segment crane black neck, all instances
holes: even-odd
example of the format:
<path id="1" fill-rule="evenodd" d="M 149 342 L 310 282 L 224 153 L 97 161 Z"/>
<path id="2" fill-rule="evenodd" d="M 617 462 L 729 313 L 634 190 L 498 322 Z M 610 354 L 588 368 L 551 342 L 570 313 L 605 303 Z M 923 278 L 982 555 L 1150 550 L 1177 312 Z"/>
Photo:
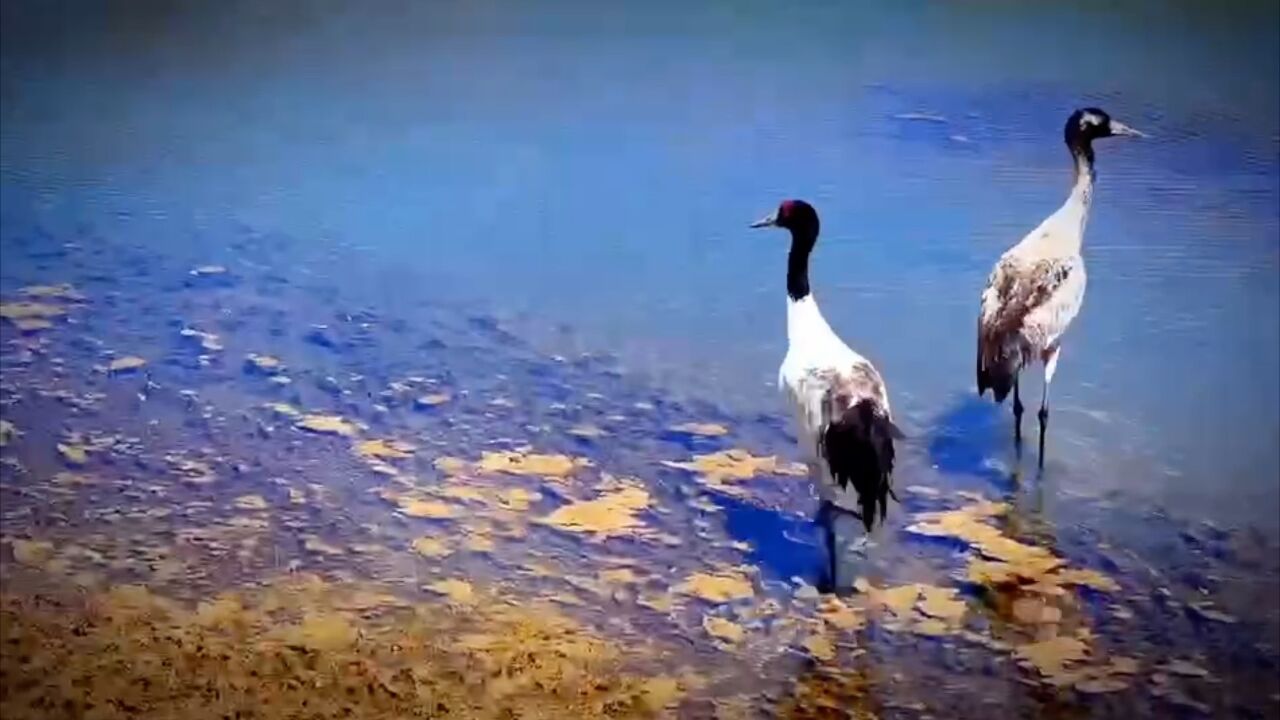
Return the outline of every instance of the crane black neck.
<path id="1" fill-rule="evenodd" d="M 1082 133 L 1069 133 L 1066 139 L 1066 143 L 1074 161 L 1074 168 L 1077 181 L 1081 180 L 1086 174 L 1089 180 L 1093 180 L 1096 176 L 1094 151 L 1092 147 L 1092 139 Z"/>
<path id="2" fill-rule="evenodd" d="M 787 287 L 788 298 L 798 302 L 811 294 L 808 275 L 809 257 L 816 243 L 818 233 L 816 228 L 791 228 L 792 241 L 788 256 Z"/>

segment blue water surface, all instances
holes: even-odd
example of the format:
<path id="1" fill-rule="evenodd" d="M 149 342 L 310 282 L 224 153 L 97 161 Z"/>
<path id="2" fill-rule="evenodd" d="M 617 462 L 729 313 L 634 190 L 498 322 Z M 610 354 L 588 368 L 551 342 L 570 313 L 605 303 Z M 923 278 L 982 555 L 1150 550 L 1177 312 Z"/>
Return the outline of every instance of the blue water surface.
<path id="1" fill-rule="evenodd" d="M 976 299 L 994 259 L 1062 201 L 1070 180 L 1060 126 L 1073 107 L 1093 103 L 1152 135 L 1147 141 L 1099 144 L 1099 188 L 1086 242 L 1090 293 L 1065 348 L 1053 394 L 1055 411 L 1046 493 L 1120 494 L 1123 503 L 1275 534 L 1280 488 L 1280 115 L 1280 13 L 1274 3 L 1081 3 L 1051 6 L 1001 2 L 905 4 L 646 3 L 384 2 L 348 6 L 291 0 L 286 2 L 6 2 L 3 6 L 0 147 L 5 224 L 44 228 L 52 240 L 82 225 L 149 243 L 157 254 L 179 245 L 224 249 L 236 226 L 361 249 L 368 266 L 352 274 L 352 292 L 402 305 L 427 296 L 498 314 L 526 338 L 553 352 L 598 351 L 679 394 L 754 413 L 780 413 L 773 382 L 783 350 L 783 235 L 747 232 L 745 225 L 786 197 L 807 197 L 821 210 L 824 232 L 812 269 L 815 291 L 834 328 L 882 367 L 918 462 L 967 478 L 1001 473 L 1010 461 L 1006 415 L 972 405 Z"/>

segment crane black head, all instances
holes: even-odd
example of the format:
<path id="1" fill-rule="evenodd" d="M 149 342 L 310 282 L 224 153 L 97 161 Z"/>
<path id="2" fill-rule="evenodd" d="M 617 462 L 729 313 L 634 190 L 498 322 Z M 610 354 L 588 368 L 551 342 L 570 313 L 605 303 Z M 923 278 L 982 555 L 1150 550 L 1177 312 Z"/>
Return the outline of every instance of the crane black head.
<path id="1" fill-rule="evenodd" d="M 1121 122 L 1112 119 L 1108 113 L 1096 107 L 1088 107 L 1075 110 L 1068 119 L 1064 127 L 1064 140 L 1073 153 L 1082 155 L 1092 162 L 1093 157 L 1092 142 L 1097 139 L 1109 137 L 1146 137 L 1143 133 Z"/>
<path id="2" fill-rule="evenodd" d="M 798 301 L 810 295 L 808 276 L 808 263 L 809 255 L 816 243 L 819 232 L 819 220 L 816 210 L 806 201 L 795 199 L 783 200 L 775 212 L 751 224 L 751 228 L 770 227 L 780 227 L 790 231 L 792 239 L 788 260 L 787 287 L 789 297 Z"/>
<path id="3" fill-rule="evenodd" d="M 816 239 L 819 231 L 819 220 L 816 210 L 806 201 L 798 199 L 789 199 L 781 202 L 777 210 L 773 213 L 751 224 L 751 228 L 770 227 L 778 227 L 790 230 L 794 238 L 811 238 Z"/>

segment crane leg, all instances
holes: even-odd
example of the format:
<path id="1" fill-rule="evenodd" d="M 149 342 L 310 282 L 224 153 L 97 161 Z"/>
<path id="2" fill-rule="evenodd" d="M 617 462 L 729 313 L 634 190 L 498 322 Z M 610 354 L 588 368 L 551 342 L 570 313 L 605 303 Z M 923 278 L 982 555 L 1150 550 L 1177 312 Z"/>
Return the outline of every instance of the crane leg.
<path id="1" fill-rule="evenodd" d="M 1045 438 L 1049 414 L 1048 403 L 1049 388 L 1055 371 L 1060 352 L 1060 347 L 1052 347 L 1043 353 L 1044 369 L 1044 380 L 1041 406 L 1038 413 L 1040 434 L 1039 439 L 1039 467 L 1043 470 L 1045 455 Z"/>
<path id="2" fill-rule="evenodd" d="M 1019 380 L 1015 375 L 1014 384 L 1013 415 L 1014 415 L 1014 431 L 1015 443 L 1020 447 L 1022 442 L 1021 423 L 1024 407 L 1020 399 Z"/>

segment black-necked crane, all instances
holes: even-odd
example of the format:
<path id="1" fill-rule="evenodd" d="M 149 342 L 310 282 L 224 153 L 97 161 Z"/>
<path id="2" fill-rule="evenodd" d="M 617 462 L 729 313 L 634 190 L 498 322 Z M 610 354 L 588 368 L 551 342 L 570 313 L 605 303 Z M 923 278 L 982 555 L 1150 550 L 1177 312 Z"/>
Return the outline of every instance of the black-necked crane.
<path id="1" fill-rule="evenodd" d="M 1074 185 L 1063 205 L 999 258 L 982 293 L 977 342 L 977 388 L 980 396 L 990 388 L 997 403 L 1002 403 L 1012 389 L 1016 444 L 1021 444 L 1021 418 L 1023 411 L 1018 382 L 1021 370 L 1038 360 L 1043 363 L 1044 377 L 1039 422 L 1039 464 L 1043 468 L 1045 436 L 1049 413 L 1048 394 L 1061 351 L 1062 337 L 1081 308 L 1086 288 L 1086 274 L 1081 249 L 1095 184 L 1093 140 L 1114 136 L 1143 136 L 1139 132 L 1116 120 L 1098 108 L 1077 109 L 1065 123 L 1064 138 L 1074 161 Z"/>
<path id="2" fill-rule="evenodd" d="M 813 207 L 803 200 L 786 200 L 770 215 L 754 223 L 750 227 L 779 227 L 790 231 L 791 241 L 786 276 L 788 349 L 779 371 L 779 386 L 794 413 L 798 439 L 822 502 L 858 516 L 869 534 L 877 518 L 885 519 L 894 463 L 894 439 L 902 436 L 893 422 L 885 383 L 871 362 L 847 346 L 827 324 L 810 289 L 808 273 L 810 256 L 819 236 L 819 218 Z M 836 558 L 833 529 L 827 528 L 833 581 Z"/>

